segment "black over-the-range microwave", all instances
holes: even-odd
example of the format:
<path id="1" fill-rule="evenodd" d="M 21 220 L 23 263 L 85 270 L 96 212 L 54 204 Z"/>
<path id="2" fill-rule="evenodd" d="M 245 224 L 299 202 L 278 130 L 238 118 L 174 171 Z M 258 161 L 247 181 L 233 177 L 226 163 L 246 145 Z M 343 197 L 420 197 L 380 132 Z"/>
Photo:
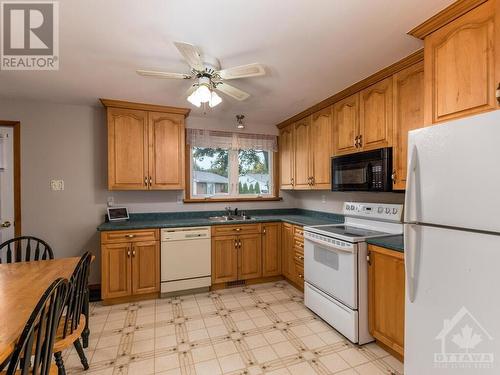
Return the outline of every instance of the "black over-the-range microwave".
<path id="1" fill-rule="evenodd" d="M 331 176 L 332 180 L 331 187 L 332 191 L 368 191 L 381 192 L 392 191 L 392 182 L 391 178 L 392 168 L 392 148 L 381 148 L 381 149 L 333 157 L 331 161 L 331 167 L 332 171 Z"/>

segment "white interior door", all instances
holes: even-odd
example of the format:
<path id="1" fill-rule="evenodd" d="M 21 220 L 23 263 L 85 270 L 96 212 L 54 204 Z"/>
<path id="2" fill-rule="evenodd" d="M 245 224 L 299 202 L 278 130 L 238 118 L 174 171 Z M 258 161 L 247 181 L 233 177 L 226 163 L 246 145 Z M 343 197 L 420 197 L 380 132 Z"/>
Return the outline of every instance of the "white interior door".
<path id="1" fill-rule="evenodd" d="M 497 268 L 500 263 L 500 236 L 426 226 L 412 225 L 405 227 L 405 254 L 407 282 L 408 288 L 410 275 L 414 275 L 415 291 L 410 301 L 409 289 L 406 294 L 405 319 L 405 375 L 496 375 L 500 373 L 500 301 L 496 287 L 500 284 L 500 273 Z"/>
<path id="2" fill-rule="evenodd" d="M 14 200 L 14 144 L 14 131 L 13 127 L 0 127 L 0 243 L 10 239 L 14 237 L 15 233 L 14 221 L 15 217 Z"/>

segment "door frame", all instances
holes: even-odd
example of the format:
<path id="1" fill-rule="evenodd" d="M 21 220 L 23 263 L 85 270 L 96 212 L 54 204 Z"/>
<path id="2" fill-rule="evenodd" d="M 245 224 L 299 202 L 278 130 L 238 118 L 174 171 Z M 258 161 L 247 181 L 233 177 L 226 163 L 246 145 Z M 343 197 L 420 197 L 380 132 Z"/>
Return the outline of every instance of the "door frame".
<path id="1" fill-rule="evenodd" d="M 20 135 L 20 121 L 12 121 L 0 120 L 0 126 L 8 126 L 13 127 L 14 131 L 13 149 L 14 157 L 14 215 L 15 237 L 20 236 L 22 232 L 21 229 L 21 174 Z"/>

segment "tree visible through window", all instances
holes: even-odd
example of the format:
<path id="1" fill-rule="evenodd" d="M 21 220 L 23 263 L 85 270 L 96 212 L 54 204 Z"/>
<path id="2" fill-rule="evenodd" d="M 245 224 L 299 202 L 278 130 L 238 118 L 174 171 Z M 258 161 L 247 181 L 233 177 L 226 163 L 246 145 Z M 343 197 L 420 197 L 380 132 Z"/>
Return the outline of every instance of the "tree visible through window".
<path id="1" fill-rule="evenodd" d="M 231 197 L 246 196 L 268 196 L 272 194 L 272 172 L 270 174 L 272 162 L 272 153 L 261 150 L 232 150 L 217 148 L 210 148 L 192 147 L 191 151 L 192 157 L 191 179 L 192 183 L 192 196 L 227 196 Z"/>

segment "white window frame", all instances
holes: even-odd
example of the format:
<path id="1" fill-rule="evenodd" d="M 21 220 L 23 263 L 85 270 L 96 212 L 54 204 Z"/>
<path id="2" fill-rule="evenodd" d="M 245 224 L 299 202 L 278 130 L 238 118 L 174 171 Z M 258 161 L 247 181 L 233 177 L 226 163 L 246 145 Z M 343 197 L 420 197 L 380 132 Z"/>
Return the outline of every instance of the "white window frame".
<path id="1" fill-rule="evenodd" d="M 193 194 L 193 187 L 194 183 L 193 176 L 194 168 L 193 157 L 193 146 L 189 146 L 190 148 L 189 152 L 190 158 L 190 196 L 194 199 L 217 199 L 219 198 L 226 199 L 259 198 L 275 198 L 274 179 L 274 153 L 271 151 L 262 150 L 268 152 L 269 158 L 269 177 L 270 185 L 268 194 L 239 194 L 238 190 L 239 186 L 239 169 L 238 158 L 239 150 L 227 149 L 228 153 L 228 193 L 211 195 L 209 194 Z"/>

